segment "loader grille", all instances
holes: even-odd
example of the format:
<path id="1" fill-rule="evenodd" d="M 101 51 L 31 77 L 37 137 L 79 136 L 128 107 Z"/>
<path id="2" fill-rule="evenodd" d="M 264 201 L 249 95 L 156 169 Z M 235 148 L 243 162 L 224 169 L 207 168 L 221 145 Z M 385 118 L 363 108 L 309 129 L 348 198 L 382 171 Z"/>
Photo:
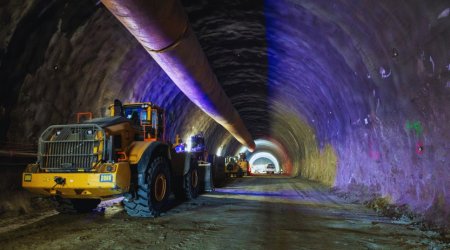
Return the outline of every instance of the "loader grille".
<path id="1" fill-rule="evenodd" d="M 44 131 L 39 140 L 38 161 L 42 169 L 68 171 L 90 170 L 100 161 L 104 158 L 105 134 L 103 129 L 97 125 L 93 124 L 76 124 L 74 125 L 57 125 L 51 126 Z"/>

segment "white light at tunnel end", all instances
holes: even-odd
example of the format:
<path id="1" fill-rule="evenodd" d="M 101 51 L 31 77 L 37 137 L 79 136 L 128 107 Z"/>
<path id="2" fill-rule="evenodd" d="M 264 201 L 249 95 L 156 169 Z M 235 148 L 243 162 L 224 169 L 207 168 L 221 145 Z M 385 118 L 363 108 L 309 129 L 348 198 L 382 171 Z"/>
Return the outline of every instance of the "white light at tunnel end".
<path id="1" fill-rule="evenodd" d="M 248 148 L 244 146 L 243 146 L 239 149 L 239 153 L 246 153 L 248 150 Z"/>
<path id="2" fill-rule="evenodd" d="M 217 149 L 216 154 L 216 155 L 220 157 L 222 153 L 223 146 L 221 146 Z"/>
<path id="3" fill-rule="evenodd" d="M 192 142 L 191 137 L 192 139 L 193 134 L 192 134 L 188 136 L 186 140 L 185 138 L 186 148 L 185 150 L 188 152 L 190 152 L 192 148 Z"/>
<path id="4" fill-rule="evenodd" d="M 276 172 L 280 172 L 280 167 L 277 159 L 271 153 L 265 152 L 259 152 L 257 153 L 252 155 L 249 161 L 250 166 L 252 166 L 255 161 L 260 158 L 266 158 L 273 162 L 275 166 Z"/>

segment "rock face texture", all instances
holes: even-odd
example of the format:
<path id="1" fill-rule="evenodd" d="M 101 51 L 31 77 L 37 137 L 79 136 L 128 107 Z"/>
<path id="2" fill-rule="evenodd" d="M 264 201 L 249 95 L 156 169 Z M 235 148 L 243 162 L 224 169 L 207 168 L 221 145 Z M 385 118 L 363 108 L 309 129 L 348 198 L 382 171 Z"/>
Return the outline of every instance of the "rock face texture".
<path id="1" fill-rule="evenodd" d="M 450 225 L 450 134 L 449 130 L 450 98 L 450 6 L 448 1 L 306 1 L 288 0 L 266 1 L 237 0 L 227 1 L 187 1 L 182 1 L 192 25 L 216 75 L 253 137 L 274 142 L 275 149 L 263 147 L 279 157 L 292 175 L 301 175 L 347 191 L 362 190 L 388 198 L 394 204 L 407 206 L 439 225 Z M 177 133 L 186 138 L 199 131 L 205 132 L 210 153 L 222 148 L 222 154 L 234 154 L 241 147 L 224 129 L 205 115 L 182 94 L 153 60 L 117 20 L 98 1 L 71 1 L 7 0 L 0 3 L 0 140 L 26 143 L 35 142 L 43 129 L 50 124 L 73 122 L 77 111 L 92 111 L 96 116 L 107 115 L 106 106 L 116 98 L 126 101 L 151 101 L 167 109 L 167 136 L 173 141 Z"/>

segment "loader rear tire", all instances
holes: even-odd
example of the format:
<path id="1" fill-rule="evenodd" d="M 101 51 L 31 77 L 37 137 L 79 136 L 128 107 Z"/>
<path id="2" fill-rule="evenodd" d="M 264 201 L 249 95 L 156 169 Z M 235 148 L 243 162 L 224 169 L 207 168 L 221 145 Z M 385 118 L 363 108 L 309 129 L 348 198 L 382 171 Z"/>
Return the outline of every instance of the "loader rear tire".
<path id="1" fill-rule="evenodd" d="M 164 157 L 158 157 L 153 160 L 148 169 L 146 175 L 147 184 L 140 185 L 134 196 L 130 193 L 125 195 L 125 199 L 123 201 L 125 209 L 130 216 L 141 217 L 157 217 L 166 208 L 170 192 L 171 183 L 169 165 L 167 159 Z"/>
<path id="2" fill-rule="evenodd" d="M 56 200 L 57 203 L 56 210 L 61 213 L 68 214 L 82 213 L 86 213 L 90 212 L 96 208 L 101 201 L 100 199 L 68 199 L 57 197 Z"/>
<path id="3" fill-rule="evenodd" d="M 200 181 L 197 162 L 191 162 L 191 164 L 190 168 L 188 172 L 184 177 L 184 195 L 186 200 L 191 200 L 197 198 L 199 193 Z"/>
<path id="4" fill-rule="evenodd" d="M 237 175 L 237 177 L 242 178 L 243 176 L 243 172 L 241 168 L 238 168 Z"/>
<path id="5" fill-rule="evenodd" d="M 183 175 L 178 177 L 174 183 L 174 192 L 176 199 L 180 201 L 184 201 L 191 200 L 197 198 L 200 190 L 200 181 L 198 169 L 198 164 L 195 159 L 191 159 L 190 162 L 189 169 L 187 173 Z"/>

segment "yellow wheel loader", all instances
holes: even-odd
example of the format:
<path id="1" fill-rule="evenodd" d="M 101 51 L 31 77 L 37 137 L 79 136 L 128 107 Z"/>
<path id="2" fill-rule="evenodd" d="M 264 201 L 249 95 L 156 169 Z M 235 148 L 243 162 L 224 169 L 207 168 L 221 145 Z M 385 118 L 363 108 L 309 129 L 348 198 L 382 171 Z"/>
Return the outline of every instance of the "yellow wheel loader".
<path id="1" fill-rule="evenodd" d="M 199 192 L 199 182 L 197 162 L 189 152 L 177 153 L 164 139 L 164 110 L 149 102 L 124 104 L 117 100 L 110 106 L 111 116 L 86 120 L 81 123 L 65 125 L 53 125 L 46 129 L 39 138 L 38 155 L 37 163 L 29 164 L 23 174 L 22 183 L 23 188 L 35 193 L 53 197 L 57 204 L 57 210 L 61 212 L 86 212 L 94 210 L 101 200 L 124 196 L 123 204 L 128 214 L 132 216 L 151 217 L 157 216 L 167 208 L 169 195 L 173 191 L 176 197 L 180 199 L 193 199 L 197 197 Z"/>
<path id="2" fill-rule="evenodd" d="M 235 156 L 230 156 L 225 158 L 225 173 L 227 177 L 242 177 L 245 175 L 249 175 L 249 164 L 246 158 L 246 157 L 245 153 L 239 153 L 239 158 Z"/>

